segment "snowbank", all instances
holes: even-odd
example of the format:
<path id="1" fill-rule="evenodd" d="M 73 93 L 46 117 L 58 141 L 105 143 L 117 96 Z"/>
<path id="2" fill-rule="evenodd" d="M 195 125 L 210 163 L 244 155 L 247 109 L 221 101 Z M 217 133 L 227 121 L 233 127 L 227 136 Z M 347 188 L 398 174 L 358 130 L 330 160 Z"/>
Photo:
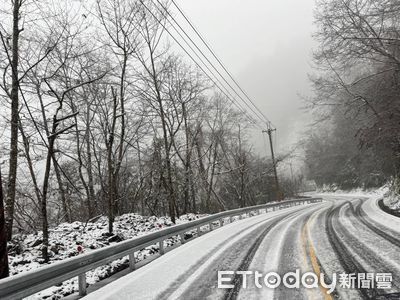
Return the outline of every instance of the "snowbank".
<path id="1" fill-rule="evenodd" d="M 112 245 L 124 240 L 156 231 L 173 225 L 169 218 L 165 217 L 145 217 L 135 214 L 126 214 L 116 218 L 114 225 L 114 234 L 108 234 L 108 223 L 107 218 L 103 217 L 99 218 L 96 222 L 82 223 L 83 222 L 63 223 L 50 230 L 49 235 L 49 246 L 50 264 L 62 260 L 84 253 L 107 246 Z M 21 235 L 15 235 L 12 241 L 8 244 L 10 270 L 11 276 L 23 272 L 38 268 L 44 265 L 41 255 L 42 239 L 42 231 L 35 234 Z M 27 299 L 58 299 L 78 291 L 78 286 L 77 277 L 64 282 L 61 286 L 52 287 L 30 297 Z M 127 256 L 110 264 L 95 269 L 87 273 L 87 284 L 93 284 L 112 275 L 128 266 L 129 261 Z M 157 245 L 152 245 L 138 252 L 136 260 L 140 261 L 158 252 L 159 250 Z M 177 220 L 177 224 L 185 223 L 206 216 L 202 215 L 187 214 L 182 216 Z M 179 237 L 174 237 L 166 240 L 167 245 L 171 246 L 179 241 Z"/>

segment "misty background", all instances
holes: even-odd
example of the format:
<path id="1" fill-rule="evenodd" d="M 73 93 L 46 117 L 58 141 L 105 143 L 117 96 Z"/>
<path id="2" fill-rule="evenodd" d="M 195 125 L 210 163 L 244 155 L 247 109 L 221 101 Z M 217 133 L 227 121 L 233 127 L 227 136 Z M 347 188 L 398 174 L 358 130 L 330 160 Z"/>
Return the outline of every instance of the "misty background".
<path id="1" fill-rule="evenodd" d="M 264 1 L 256 1 L 222 0 L 216 1 L 208 0 L 200 1 L 188 0 L 179 2 L 182 8 L 187 14 L 212 47 L 216 53 L 256 104 L 277 128 L 275 144 L 278 153 L 287 151 L 292 148 L 301 136 L 310 121 L 310 116 L 302 108 L 304 104 L 302 97 L 308 97 L 311 93 L 308 73 L 312 72 L 311 64 L 312 48 L 316 45 L 312 38 L 313 29 L 313 12 L 315 5 L 314 0 L 295 1 L 291 0 L 277 1 L 268 0 Z M 252 139 L 255 149 L 262 156 L 269 155 L 269 148 L 266 150 L 260 130 L 252 130 L 253 134 Z"/>

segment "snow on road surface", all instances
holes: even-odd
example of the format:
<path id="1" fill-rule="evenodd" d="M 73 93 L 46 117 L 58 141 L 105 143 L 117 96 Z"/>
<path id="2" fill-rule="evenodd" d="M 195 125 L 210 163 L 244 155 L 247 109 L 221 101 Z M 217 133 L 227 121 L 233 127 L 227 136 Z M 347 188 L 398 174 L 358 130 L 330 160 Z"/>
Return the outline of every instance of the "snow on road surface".
<path id="1" fill-rule="evenodd" d="M 234 222 L 172 250 L 153 262 L 90 294 L 83 299 L 96 300 L 111 299 L 278 299 L 400 299 L 400 242 L 397 225 L 399 220 L 379 210 L 373 196 L 369 199 L 363 195 L 322 195 L 325 201 L 317 204 L 299 206 L 272 212 Z M 300 275 L 311 271 L 319 277 L 325 276 L 327 284 L 335 288 L 332 294 L 327 293 L 330 288 L 319 283 L 311 289 L 307 289 L 303 286 L 291 288 L 282 285 L 273 289 L 262 285 L 257 287 L 252 276 L 247 277 L 246 288 L 243 288 L 244 281 L 242 276 L 232 276 L 233 289 L 221 289 L 217 287 L 217 272 L 226 270 L 259 272 L 264 275 L 271 271 L 281 275 L 298 270 Z M 354 274 L 362 278 L 362 274 L 388 274 L 392 276 L 390 286 L 383 288 L 373 279 L 373 286 L 356 286 L 360 279 L 356 277 L 353 288 L 348 288 L 339 278 L 341 274 Z"/>
<path id="2" fill-rule="evenodd" d="M 381 210 L 378 205 L 378 201 L 381 197 L 370 197 L 365 203 L 362 208 L 365 213 L 374 221 L 382 225 L 383 226 L 390 228 L 394 231 L 396 231 L 399 235 L 400 233 L 400 218 L 389 214 Z"/>
<path id="3" fill-rule="evenodd" d="M 303 210 L 305 206 L 299 206 L 292 208 L 268 213 L 234 222 L 198 238 L 193 241 L 167 253 L 155 261 L 132 273 L 90 294 L 84 298 L 88 300 L 93 299 L 160 299 L 159 295 L 168 291 L 171 285 L 177 288 L 172 294 L 167 297 L 173 299 L 187 299 L 185 298 L 180 298 L 187 288 L 193 285 L 198 286 L 202 285 L 197 280 L 201 272 L 211 265 L 218 256 L 224 255 L 224 251 L 245 236 L 251 234 L 255 230 L 263 226 L 266 222 L 275 217 L 280 218 L 284 218 L 288 213 Z"/>

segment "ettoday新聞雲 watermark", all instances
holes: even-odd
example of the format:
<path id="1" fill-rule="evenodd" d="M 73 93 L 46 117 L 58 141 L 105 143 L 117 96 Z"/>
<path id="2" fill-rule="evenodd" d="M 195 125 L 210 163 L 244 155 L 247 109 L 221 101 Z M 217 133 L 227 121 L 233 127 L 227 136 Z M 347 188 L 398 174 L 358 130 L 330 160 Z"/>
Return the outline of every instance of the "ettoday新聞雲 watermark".
<path id="1" fill-rule="evenodd" d="M 302 274 L 299 269 L 294 270 L 296 271 L 284 273 L 282 276 L 275 272 L 269 272 L 265 274 L 257 271 L 218 271 L 218 288 L 225 289 L 229 289 L 234 288 L 233 279 L 236 276 L 241 276 L 242 288 L 248 288 L 251 281 L 257 289 L 265 287 L 275 289 L 282 285 L 290 289 L 298 289 L 302 287 L 309 289 L 323 287 L 326 291 L 327 294 L 331 294 L 336 288 L 338 284 L 342 288 L 353 289 L 351 288 L 366 289 L 376 288 L 381 289 L 390 289 L 392 286 L 392 280 L 393 278 L 391 273 L 338 273 L 340 274 L 333 273 L 329 278 L 322 273 L 318 275 L 312 272 L 306 272 Z"/>

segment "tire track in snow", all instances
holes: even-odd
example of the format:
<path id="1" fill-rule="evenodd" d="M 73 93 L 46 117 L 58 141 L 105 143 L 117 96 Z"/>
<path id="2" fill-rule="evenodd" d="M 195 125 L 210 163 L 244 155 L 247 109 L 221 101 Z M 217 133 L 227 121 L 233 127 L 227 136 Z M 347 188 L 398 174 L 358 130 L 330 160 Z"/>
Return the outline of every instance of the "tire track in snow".
<path id="1" fill-rule="evenodd" d="M 207 269 L 211 265 L 226 251 L 231 247 L 242 239 L 246 237 L 263 224 L 270 222 L 277 218 L 286 218 L 285 214 L 289 213 L 287 212 L 283 211 L 277 215 L 270 216 L 270 217 L 254 224 L 250 225 L 238 232 L 234 238 L 229 241 L 225 241 L 221 243 L 211 251 L 208 253 L 213 253 L 209 256 L 207 256 L 200 260 L 197 265 L 190 274 L 186 274 L 181 278 L 174 283 L 174 285 L 165 292 L 160 295 L 161 299 L 182 299 L 182 296 L 195 282 Z"/>
<path id="2" fill-rule="evenodd" d="M 235 270 L 242 260 L 240 254 L 242 253 L 241 249 L 250 249 L 254 240 L 254 236 L 259 236 L 265 230 L 261 230 L 261 233 L 253 233 L 260 231 L 260 227 L 271 222 L 275 222 L 276 218 L 278 223 L 288 219 L 292 215 L 303 211 L 311 206 L 304 206 L 302 207 L 294 207 L 289 211 L 282 210 L 278 215 L 274 215 L 263 221 L 263 224 L 254 229 L 255 226 L 240 236 L 236 235 L 235 239 L 231 241 L 225 242 L 222 248 L 216 249 L 217 251 L 210 256 L 204 258 L 198 265 L 199 266 L 196 271 L 185 277 L 175 283 L 175 290 L 172 291 L 172 286 L 168 292 L 161 295 L 163 299 L 204 299 L 208 297 L 212 297 L 212 299 L 223 299 L 225 295 L 224 290 L 215 288 L 216 276 L 214 281 L 213 275 L 216 275 L 216 270 Z M 199 291 L 199 285 L 197 281 L 202 282 L 202 287 Z M 240 261 L 235 260 L 240 257 Z M 176 283 L 182 283 L 179 285 Z"/>
<path id="3" fill-rule="evenodd" d="M 250 247 L 249 251 L 246 254 L 244 258 L 239 266 L 236 271 L 243 270 L 248 270 L 249 266 L 253 259 L 260 245 L 269 232 L 279 223 L 289 218 L 295 214 L 300 213 L 296 211 L 288 215 L 283 219 L 276 220 L 267 226 L 267 228 L 261 233 Z M 223 299 L 226 300 L 236 300 L 242 285 L 243 276 L 236 275 L 233 280 L 234 288 L 227 290 Z"/>
<path id="4" fill-rule="evenodd" d="M 282 256 L 284 252 L 289 250 L 290 253 L 297 255 L 298 252 L 293 252 L 286 248 L 288 246 L 287 241 L 297 241 L 292 234 L 294 233 L 293 229 L 300 223 L 302 219 L 313 213 L 321 208 L 320 203 L 318 206 L 310 207 L 306 210 L 298 211 L 297 214 L 276 225 L 266 237 L 260 246 L 254 258 L 249 267 L 250 270 L 259 271 L 264 275 L 272 271 L 282 274 L 282 264 L 285 264 L 286 268 L 292 270 L 293 266 L 289 263 L 294 262 L 292 259 L 288 260 Z M 279 290 L 279 288 L 275 289 L 268 288 L 264 286 L 261 288 L 257 288 L 253 282 L 249 280 L 249 286 L 245 289 L 241 288 L 237 298 L 246 300 L 249 299 L 278 299 L 282 296 Z M 281 298 L 284 299 L 305 299 L 300 297 L 304 291 L 296 290 L 291 290 L 292 294 L 288 295 L 289 298 Z M 295 266 L 297 269 L 298 265 Z"/>
<path id="5" fill-rule="evenodd" d="M 381 237 L 388 241 L 393 245 L 400 248 L 400 240 L 380 229 L 371 222 L 368 217 L 363 214 L 361 210 L 362 203 L 361 199 L 358 204 L 355 208 L 351 203 L 351 205 L 354 215 L 356 215 L 360 221 L 361 222 L 372 231 Z M 390 230 L 389 227 L 388 230 Z"/>
<path id="6" fill-rule="evenodd" d="M 331 207 L 327 214 L 326 221 L 326 227 L 328 238 L 330 242 L 331 246 L 335 253 L 339 261 L 347 274 L 356 273 L 354 274 L 365 273 L 369 272 L 355 259 L 355 255 L 349 249 L 345 244 L 343 240 L 334 228 L 333 221 L 336 217 L 339 225 L 338 215 L 339 217 L 339 212 L 343 206 L 348 205 L 348 202 L 345 202 L 335 207 L 336 208 Z M 382 296 L 376 288 L 363 289 L 356 287 L 356 288 L 360 295 L 361 299 L 377 299 L 378 296 Z"/>

